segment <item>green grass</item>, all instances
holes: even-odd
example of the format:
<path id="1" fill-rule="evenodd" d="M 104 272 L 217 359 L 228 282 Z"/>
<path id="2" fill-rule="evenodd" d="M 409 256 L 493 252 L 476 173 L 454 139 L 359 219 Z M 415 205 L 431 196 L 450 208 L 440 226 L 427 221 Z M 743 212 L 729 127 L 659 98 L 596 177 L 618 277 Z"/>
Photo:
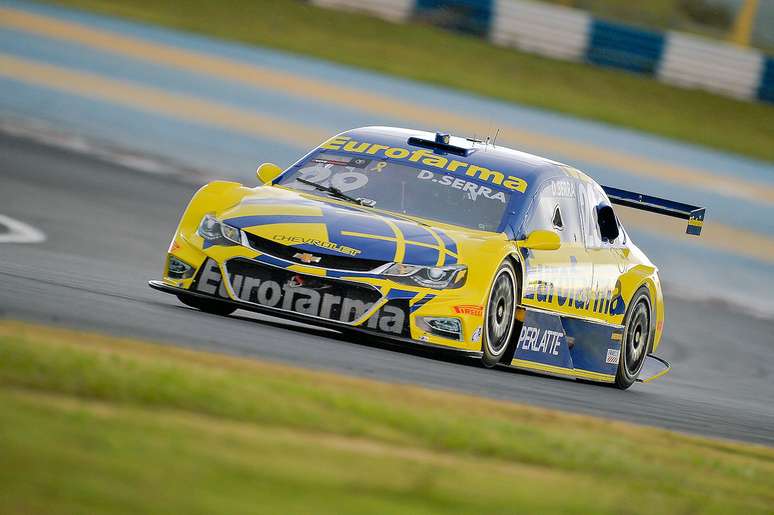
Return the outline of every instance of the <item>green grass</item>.
<path id="1" fill-rule="evenodd" d="M 660 430 L 461 395 L 352 378 L 126 340 L 10 322 L 0 322 L 0 513 L 422 513 L 664 513 L 770 513 L 774 502 L 774 453 L 773 449 L 682 435 Z"/>
<path id="2" fill-rule="evenodd" d="M 704 92 L 675 88 L 648 78 L 622 72 L 548 59 L 490 45 L 484 41 L 426 26 L 390 24 L 367 16 L 318 8 L 297 0 L 192 0 L 184 4 L 171 0 L 58 0 L 57 3 L 255 45 L 267 46 L 470 92 L 481 95 L 562 112 L 772 161 L 774 157 L 774 105 L 739 101 Z"/>

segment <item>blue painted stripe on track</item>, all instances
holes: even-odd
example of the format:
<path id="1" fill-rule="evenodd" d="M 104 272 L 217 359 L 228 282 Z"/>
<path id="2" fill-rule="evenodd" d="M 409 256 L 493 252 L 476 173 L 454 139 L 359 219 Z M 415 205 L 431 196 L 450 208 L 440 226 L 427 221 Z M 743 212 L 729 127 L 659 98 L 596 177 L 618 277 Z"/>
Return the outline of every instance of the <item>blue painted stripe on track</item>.
<path id="1" fill-rule="evenodd" d="M 273 161 L 285 167 L 293 163 L 304 149 L 290 146 L 274 140 L 251 137 L 221 129 L 127 108 L 108 102 L 93 100 L 0 77 L 0 115 L 5 118 L 40 121 L 119 148 L 126 148 L 128 142 L 132 142 L 131 149 L 138 150 L 218 176 L 235 178 L 250 184 L 255 182 L 255 168 L 261 161 Z"/>
<path id="2" fill-rule="evenodd" d="M 0 51 L 32 60 L 67 68 L 76 71 L 100 74 L 115 80 L 130 81 L 172 92 L 178 92 L 221 103 L 259 112 L 298 123 L 322 127 L 332 134 L 350 128 L 355 124 L 367 125 L 376 121 L 372 115 L 327 104 L 311 99 L 303 99 L 271 89 L 260 89 L 203 74 L 171 69 L 165 66 L 97 50 L 79 44 L 38 37 L 21 31 L 0 28 Z"/>

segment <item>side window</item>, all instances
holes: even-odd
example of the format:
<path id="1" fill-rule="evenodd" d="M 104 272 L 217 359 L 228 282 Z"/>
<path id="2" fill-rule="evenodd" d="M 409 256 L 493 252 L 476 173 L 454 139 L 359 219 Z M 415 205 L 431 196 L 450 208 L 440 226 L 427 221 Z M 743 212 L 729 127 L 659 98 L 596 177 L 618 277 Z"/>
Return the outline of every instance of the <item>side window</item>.
<path id="1" fill-rule="evenodd" d="M 559 206 L 558 202 L 554 209 L 554 213 L 552 219 L 552 225 L 554 229 L 559 230 L 564 230 L 564 223 L 561 214 L 560 204 Z"/>
<path id="2" fill-rule="evenodd" d="M 563 243 L 581 243 L 583 240 L 577 200 L 576 183 L 570 179 L 553 179 L 544 185 L 537 197 L 528 221 L 525 226 L 526 233 L 539 229 L 555 231 Z"/>
<path id="3" fill-rule="evenodd" d="M 599 204 L 596 209 L 601 238 L 603 242 L 611 244 L 616 244 L 619 237 L 619 228 L 617 220 L 611 205 Z"/>
<path id="4" fill-rule="evenodd" d="M 584 211 L 584 237 L 588 247 L 600 247 L 606 245 L 620 245 L 624 240 L 624 233 L 608 198 L 604 192 L 597 184 L 587 183 L 582 186 L 586 193 L 584 201 L 588 204 Z"/>
<path id="5" fill-rule="evenodd" d="M 552 222 L 555 204 L 551 198 L 545 194 L 545 187 L 538 194 L 535 199 L 525 227 L 527 234 L 535 230 L 553 230 Z"/>

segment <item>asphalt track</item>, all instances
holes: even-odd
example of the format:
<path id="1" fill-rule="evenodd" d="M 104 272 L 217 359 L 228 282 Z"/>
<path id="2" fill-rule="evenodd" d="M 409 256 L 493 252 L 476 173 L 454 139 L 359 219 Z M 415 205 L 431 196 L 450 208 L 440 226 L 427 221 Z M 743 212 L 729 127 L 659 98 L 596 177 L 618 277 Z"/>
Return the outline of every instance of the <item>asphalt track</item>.
<path id="1" fill-rule="evenodd" d="M 663 379 L 622 392 L 608 387 L 532 375 L 507 369 L 485 370 L 472 361 L 452 355 L 358 339 L 345 339 L 337 333 L 241 311 L 227 318 L 209 315 L 182 306 L 175 298 L 147 288 L 146 281 L 160 275 L 164 252 L 179 215 L 196 187 L 183 176 L 144 173 L 99 159 L 6 135 L 0 137 L 0 214 L 38 229 L 48 237 L 40 243 L 0 243 L 0 317 L 41 322 L 142 338 L 207 350 L 282 362 L 395 382 L 405 382 L 607 417 L 700 434 L 774 445 L 774 358 L 770 350 L 773 322 L 741 314 L 732 307 L 718 303 L 667 298 L 668 317 L 662 355 L 673 363 L 674 370 Z M 9 233 L 8 227 L 0 224 L 0 234 Z"/>

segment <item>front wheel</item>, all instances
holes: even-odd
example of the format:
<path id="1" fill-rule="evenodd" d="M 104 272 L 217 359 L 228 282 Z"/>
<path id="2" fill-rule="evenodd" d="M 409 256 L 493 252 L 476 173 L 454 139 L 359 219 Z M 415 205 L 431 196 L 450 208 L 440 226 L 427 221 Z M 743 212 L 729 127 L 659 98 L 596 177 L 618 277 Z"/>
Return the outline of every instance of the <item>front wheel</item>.
<path id="1" fill-rule="evenodd" d="M 484 331 L 482 349 L 482 362 L 487 367 L 493 367 L 498 364 L 508 350 L 509 344 L 514 327 L 517 290 L 517 281 L 513 266 L 509 261 L 505 261 L 496 272 L 490 291 L 484 315 Z"/>
<path id="2" fill-rule="evenodd" d="M 641 287 L 634 295 L 626 314 L 621 348 L 620 360 L 615 382 L 616 387 L 623 389 L 629 388 L 636 380 L 642 368 L 649 351 L 653 334 L 652 325 L 652 311 L 649 293 L 646 287 Z"/>
<path id="3" fill-rule="evenodd" d="M 235 311 L 237 307 L 225 302 L 186 295 L 178 295 L 178 299 L 184 304 L 190 307 L 212 314 L 223 316 L 229 315 Z"/>

